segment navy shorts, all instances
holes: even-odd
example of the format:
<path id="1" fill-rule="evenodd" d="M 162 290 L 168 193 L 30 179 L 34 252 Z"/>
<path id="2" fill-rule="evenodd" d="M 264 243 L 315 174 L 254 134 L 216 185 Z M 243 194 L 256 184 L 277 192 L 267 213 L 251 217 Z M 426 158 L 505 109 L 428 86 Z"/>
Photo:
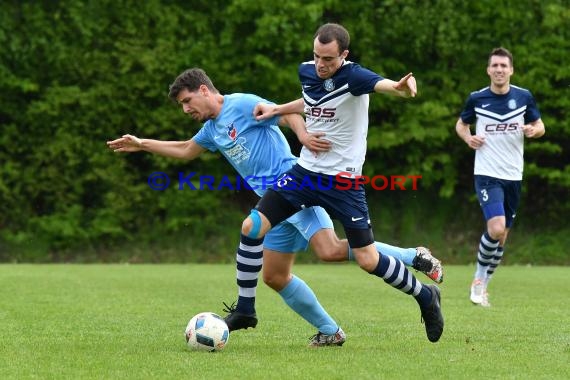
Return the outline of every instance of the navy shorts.
<path id="1" fill-rule="evenodd" d="M 476 193 L 486 221 L 496 216 L 505 216 L 506 220 L 506 227 L 510 229 L 513 224 L 516 213 L 520 200 L 522 181 L 515 181 L 507 180 L 481 175 L 475 175 L 474 180 Z"/>
<path id="2" fill-rule="evenodd" d="M 303 209 L 314 206 L 321 206 L 329 213 L 332 218 L 340 221 L 344 228 L 351 247 L 358 248 L 371 244 L 374 240 L 369 215 L 364 186 L 360 184 L 355 184 L 354 180 L 344 179 L 340 184 L 334 176 L 329 176 L 309 171 L 297 164 L 277 180 L 275 191 L 285 199 L 296 209 Z M 352 181 L 352 186 L 348 185 L 348 180 Z"/>

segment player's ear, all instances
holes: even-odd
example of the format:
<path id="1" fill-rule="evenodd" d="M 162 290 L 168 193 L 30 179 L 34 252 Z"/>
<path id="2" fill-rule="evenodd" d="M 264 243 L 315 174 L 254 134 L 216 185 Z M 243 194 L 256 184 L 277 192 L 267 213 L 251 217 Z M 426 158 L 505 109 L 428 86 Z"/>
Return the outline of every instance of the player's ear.
<path id="1" fill-rule="evenodd" d="M 349 50 L 344 50 L 341 55 L 342 59 L 346 59 L 349 53 Z"/>

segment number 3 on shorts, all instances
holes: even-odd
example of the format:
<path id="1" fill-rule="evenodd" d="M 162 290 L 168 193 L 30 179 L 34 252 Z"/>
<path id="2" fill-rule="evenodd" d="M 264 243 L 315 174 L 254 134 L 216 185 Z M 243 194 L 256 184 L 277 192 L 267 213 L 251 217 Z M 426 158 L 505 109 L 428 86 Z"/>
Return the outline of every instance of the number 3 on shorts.
<path id="1" fill-rule="evenodd" d="M 484 202 L 486 202 L 489 198 L 488 194 L 486 189 L 482 189 L 481 191 L 480 189 L 481 195 L 481 200 Z"/>

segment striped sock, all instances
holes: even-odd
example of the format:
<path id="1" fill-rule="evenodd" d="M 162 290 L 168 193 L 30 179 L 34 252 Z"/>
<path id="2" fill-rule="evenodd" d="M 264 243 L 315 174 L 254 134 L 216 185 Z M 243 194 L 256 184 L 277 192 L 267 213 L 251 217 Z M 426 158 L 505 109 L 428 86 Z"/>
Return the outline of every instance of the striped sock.
<path id="1" fill-rule="evenodd" d="M 477 270 L 476 268 L 475 278 L 480 279 L 485 279 L 487 275 L 488 270 L 493 261 L 493 257 L 495 256 L 499 243 L 499 241 L 491 238 L 486 231 L 482 236 L 480 242 L 477 257 Z"/>
<path id="2" fill-rule="evenodd" d="M 263 238 L 257 239 L 250 238 L 242 234 L 240 238 L 240 243 L 236 257 L 238 294 L 239 294 L 236 310 L 246 314 L 251 314 L 255 313 L 255 299 L 259 273 L 261 271 L 263 260 Z"/>
<path id="3" fill-rule="evenodd" d="M 497 268 L 500 264 L 504 253 L 504 249 L 502 246 L 498 246 L 497 250 L 492 258 L 491 262 L 486 273 L 486 284 L 488 283 Z"/>
<path id="4" fill-rule="evenodd" d="M 413 296 L 421 306 L 427 306 L 431 301 L 431 291 L 418 280 L 415 277 L 406 267 L 402 261 L 390 256 L 380 254 L 380 259 L 378 265 L 371 274 L 381 277 L 387 284 L 405 293 Z"/>

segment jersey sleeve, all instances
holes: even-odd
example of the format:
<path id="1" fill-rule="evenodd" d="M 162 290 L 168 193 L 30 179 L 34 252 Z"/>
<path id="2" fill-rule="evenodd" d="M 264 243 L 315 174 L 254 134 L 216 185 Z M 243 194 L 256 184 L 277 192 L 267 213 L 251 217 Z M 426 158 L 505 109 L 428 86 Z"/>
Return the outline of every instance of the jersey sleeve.
<path id="1" fill-rule="evenodd" d="M 209 131 L 210 127 L 207 121 L 200 130 L 194 135 L 192 139 L 199 145 L 204 148 L 212 152 L 216 152 L 218 149 Z"/>
<path id="2" fill-rule="evenodd" d="M 529 98 L 527 104 L 527 108 L 524 117 L 525 123 L 530 123 L 535 121 L 542 117 L 541 116 L 537 106 L 534 98 L 530 92 L 528 92 L 528 94 Z"/>
<path id="3" fill-rule="evenodd" d="M 376 83 L 384 78 L 378 74 L 368 69 L 364 68 L 357 64 L 353 64 L 351 68 L 352 71 L 349 77 L 349 90 L 352 95 L 357 96 L 373 93 Z"/>
<path id="4" fill-rule="evenodd" d="M 258 96 L 252 94 L 248 94 L 238 98 L 238 109 L 243 110 L 243 114 L 247 117 L 250 117 L 255 126 L 267 127 L 277 125 L 280 116 L 275 116 L 267 119 L 261 120 L 255 120 L 253 113 L 255 106 L 259 103 L 276 104 L 272 102 Z"/>
<path id="5" fill-rule="evenodd" d="M 472 95 L 470 95 L 467 100 L 465 104 L 464 108 L 460 115 L 461 120 L 465 123 L 467 124 L 471 124 L 475 123 L 476 119 L 475 106 L 475 102 Z"/>

